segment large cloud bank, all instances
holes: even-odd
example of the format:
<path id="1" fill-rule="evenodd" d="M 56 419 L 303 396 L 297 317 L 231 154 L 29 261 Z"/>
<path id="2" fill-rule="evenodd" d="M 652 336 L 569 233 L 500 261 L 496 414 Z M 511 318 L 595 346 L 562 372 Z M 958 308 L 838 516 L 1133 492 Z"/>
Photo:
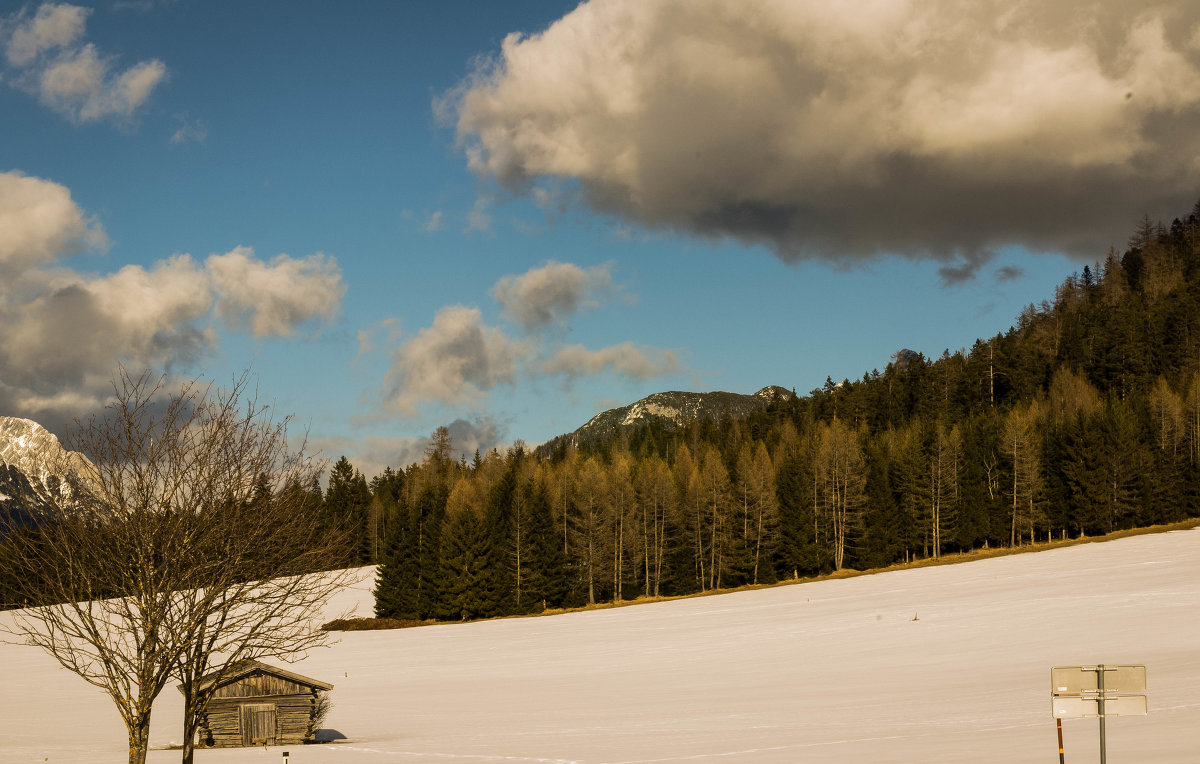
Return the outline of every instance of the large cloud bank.
<path id="1" fill-rule="evenodd" d="M 1200 4 L 1187 0 L 1141 3 L 1109 0 L 1044 3 L 779 0 L 591 0 L 535 36 L 507 36 L 500 52 L 447 98 L 474 172 L 527 192 L 543 180 L 568 181 L 592 207 L 651 226 L 764 243 L 786 260 L 817 258 L 846 263 L 886 253 L 945 261 L 947 275 L 968 274 L 1000 246 L 1011 244 L 1096 258 L 1143 214 L 1170 215 L 1186 210 L 1200 193 Z"/>
<path id="2" fill-rule="evenodd" d="M 178 368 L 211 353 L 219 344 L 218 327 L 247 330 L 256 337 L 289 336 L 310 319 L 333 317 L 345 292 L 337 262 L 321 254 L 296 259 L 283 254 L 263 262 L 245 247 L 207 257 L 202 263 L 186 254 L 176 254 L 145 267 L 131 264 L 104 275 L 83 274 L 56 263 L 63 255 L 104 242 L 104 230 L 76 205 L 64 185 L 14 172 L 0 173 L 0 413 L 34 418 L 51 428 L 102 405 L 117 363 L 162 369 Z"/>

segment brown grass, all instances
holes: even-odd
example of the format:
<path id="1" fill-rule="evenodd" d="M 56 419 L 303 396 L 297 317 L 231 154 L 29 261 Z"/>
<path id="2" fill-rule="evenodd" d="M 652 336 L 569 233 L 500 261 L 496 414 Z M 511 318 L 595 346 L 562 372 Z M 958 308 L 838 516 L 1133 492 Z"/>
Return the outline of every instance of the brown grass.
<path id="1" fill-rule="evenodd" d="M 717 589 L 684 595 L 651 597 L 640 596 L 631 600 L 601 603 L 572 608 L 550 608 L 538 613 L 501 617 L 510 618 L 536 617 L 574 612 L 607 609 L 696 597 L 711 596 L 734 592 L 794 585 L 824 580 L 850 578 L 892 571 L 946 565 L 1091 543 L 1100 543 L 1124 538 L 1200 527 L 1200 517 L 1176 523 L 1123 530 L 1099 536 L 1089 536 L 1031 543 L 1015 547 L 995 547 L 942 555 L 937 558 L 924 558 L 880 568 L 861 570 L 845 569 L 817 576 L 790 579 L 771 584 L 746 585 L 734 588 Z M 350 631 L 407 628 L 445 623 L 432 620 L 408 620 L 368 618 L 353 618 L 331 621 L 321 628 L 327 631 Z"/>
<path id="2" fill-rule="evenodd" d="M 392 629 L 409 628 L 434 624 L 439 622 L 432 620 L 402 619 L 383 618 L 345 618 L 333 620 L 324 624 L 321 628 L 325 631 L 358 631 Z"/>

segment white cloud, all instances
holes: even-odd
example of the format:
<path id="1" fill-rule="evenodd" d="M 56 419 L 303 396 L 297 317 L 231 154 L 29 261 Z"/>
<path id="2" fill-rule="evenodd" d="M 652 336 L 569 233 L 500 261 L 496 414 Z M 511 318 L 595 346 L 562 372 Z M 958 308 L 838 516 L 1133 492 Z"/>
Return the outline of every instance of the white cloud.
<path id="1" fill-rule="evenodd" d="M 277 255 L 268 262 L 256 259 L 250 247 L 238 247 L 226 254 L 209 256 L 204 263 L 217 296 L 216 313 L 236 328 L 248 328 L 254 336 L 292 336 L 298 325 L 317 317 L 332 318 L 339 308 L 345 289 L 336 261 L 320 253 L 297 259 L 284 254 Z"/>
<path id="2" fill-rule="evenodd" d="M 79 49 L 61 57 L 48 65 L 41 71 L 39 79 L 39 89 L 43 99 L 50 106 L 69 111 L 75 103 L 84 102 L 93 94 L 99 91 L 103 83 L 106 67 L 100 60 L 94 46 L 89 44 Z"/>
<path id="3" fill-rule="evenodd" d="M 1144 211 L 1168 216 L 1190 206 L 1200 174 L 1200 58 L 1195 54 L 1200 5 L 1183 0 L 1034 3 L 980 2 L 879 3 L 874 1 L 762 0 L 750 12 L 738 0 L 594 0 L 581 5 L 538 35 L 508 35 L 492 64 L 483 66 L 439 105 L 453 114 L 472 171 L 535 197 L 540 181 L 577 183 L 588 205 L 648 226 L 767 243 L 784 259 L 855 260 L 886 253 L 941 259 L 973 270 L 1005 243 L 1096 257 Z"/>
<path id="4" fill-rule="evenodd" d="M 21 12 L 9 18 L 9 25 L 15 27 L 4 45 L 6 59 L 16 71 L 12 81 L 15 85 L 36 95 L 42 103 L 77 123 L 92 122 L 108 118 L 127 123 L 168 75 L 165 65 L 156 59 L 140 62 L 124 70 L 115 68 L 116 57 L 102 55 L 93 43 L 81 44 L 86 18 L 90 11 L 76 6 L 44 4 L 31 19 Z"/>
<path id="5" fill-rule="evenodd" d="M 6 47 L 6 58 L 11 65 L 20 66 L 27 64 L 44 52 L 73 44 L 83 33 L 87 17 L 91 10 L 77 6 L 47 3 L 42 5 L 31 19 L 19 14 L 14 19 L 17 23 Z"/>
<path id="6" fill-rule="evenodd" d="M 421 329 L 416 336 L 401 346 L 395 354 L 393 366 L 385 379 L 386 403 L 390 409 L 404 416 L 414 415 L 420 404 L 433 401 L 449 404 L 479 405 L 486 397 L 486 392 L 501 384 L 511 384 L 520 362 L 530 351 L 529 345 L 509 339 L 500 329 L 483 324 L 481 311 L 476 307 L 448 306 L 439 310 L 431 326 Z"/>
<path id="7" fill-rule="evenodd" d="M 509 317 L 527 330 L 544 328 L 565 319 L 581 310 L 594 308 L 596 304 L 591 296 L 609 291 L 612 287 L 610 267 L 605 265 L 584 269 L 574 264 L 551 261 L 544 266 L 533 269 L 519 276 L 505 276 L 492 288 L 492 295 Z"/>
<path id="8" fill-rule="evenodd" d="M 564 375 L 569 379 L 609 372 L 624 377 L 636 380 L 646 380 L 679 372 L 681 368 L 677 355 L 673 351 L 649 347 L 639 347 L 629 341 L 597 350 L 591 350 L 581 345 L 572 345 L 561 347 L 539 365 L 543 374 Z"/>
<path id="9" fill-rule="evenodd" d="M 107 246 L 107 239 L 102 226 L 87 216 L 72 200 L 69 189 L 57 183 L 10 171 L 0 173 L 0 273 L 50 261 L 62 254 L 90 248 L 97 249 Z"/>
<path id="10" fill-rule="evenodd" d="M 83 414 L 105 399 L 116 363 L 167 370 L 192 363 L 214 351 L 220 338 L 212 325 L 216 316 L 235 326 L 248 328 L 255 336 L 290 335 L 306 320 L 335 315 L 344 291 L 336 261 L 320 254 L 298 259 L 280 255 L 267 262 L 255 258 L 250 249 L 240 247 L 227 254 L 210 256 L 202 265 L 187 254 L 172 255 L 147 267 L 128 265 L 106 275 L 83 274 L 54 263 L 59 257 L 90 244 L 103 243 L 103 230 L 71 201 L 69 190 L 59 184 L 10 172 L 0 176 L 0 411 L 35 418 L 52 425 Z"/>
<path id="11" fill-rule="evenodd" d="M 560 376 L 572 381 L 584 376 L 610 374 L 640 381 L 679 372 L 681 367 L 675 352 L 626 342 L 593 351 L 579 344 L 564 346 L 557 334 L 532 336 L 516 341 L 499 328 L 485 324 L 479 307 L 450 306 L 440 309 L 431 325 L 397 348 L 382 389 L 386 407 L 400 416 L 414 416 L 422 406 L 433 403 L 481 408 L 493 388 L 548 376 Z M 614 289 L 608 265 L 584 269 L 570 263 L 552 262 L 518 276 L 505 276 L 492 288 L 492 295 L 512 319 L 527 329 L 543 328 L 595 304 L 589 301 L 594 295 Z M 360 354 L 373 348 L 375 331 L 360 334 Z"/>

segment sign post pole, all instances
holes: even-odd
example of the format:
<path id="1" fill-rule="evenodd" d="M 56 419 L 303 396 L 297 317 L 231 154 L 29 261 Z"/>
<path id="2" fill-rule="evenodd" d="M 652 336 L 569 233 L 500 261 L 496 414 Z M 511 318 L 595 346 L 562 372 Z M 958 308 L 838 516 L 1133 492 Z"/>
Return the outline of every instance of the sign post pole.
<path id="1" fill-rule="evenodd" d="M 1061 718 L 1056 718 L 1059 749 L 1059 764 L 1065 764 L 1062 728 L 1062 722 Z"/>
<path id="2" fill-rule="evenodd" d="M 1097 679 L 1099 728 L 1100 760 L 1100 764 L 1106 764 L 1106 719 L 1104 677 L 1105 667 L 1102 663 L 1096 666 Z"/>

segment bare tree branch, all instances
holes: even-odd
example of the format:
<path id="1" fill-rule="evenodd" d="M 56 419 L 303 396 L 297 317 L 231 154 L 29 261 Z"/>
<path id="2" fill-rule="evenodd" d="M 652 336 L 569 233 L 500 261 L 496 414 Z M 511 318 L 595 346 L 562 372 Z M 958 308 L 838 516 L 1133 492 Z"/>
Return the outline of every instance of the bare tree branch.
<path id="1" fill-rule="evenodd" d="M 309 493 L 324 467 L 299 444 L 288 443 L 289 418 L 275 419 L 270 407 L 261 406 L 245 374 L 224 391 L 192 380 L 169 392 L 162 378 L 146 372 L 135 378 L 122 369 L 113 385 L 113 400 L 104 413 L 77 425 L 67 444 L 87 456 L 49 455 L 51 472 L 64 478 L 52 501 L 34 511 L 29 525 L 8 530 L 0 560 L 0 574 L 15 582 L 22 602 L 33 605 L 15 614 L 13 636 L 47 651 L 62 665 L 111 696 L 128 730 L 130 764 L 145 762 L 152 702 L 174 676 L 186 696 L 184 762 L 190 762 L 196 727 L 207 705 L 197 682 L 220 660 L 228 664 L 257 657 L 295 659 L 326 642 L 319 615 L 329 597 L 353 576 L 352 571 L 321 571 L 343 556 L 347 538 L 321 523 L 319 503 Z"/>

